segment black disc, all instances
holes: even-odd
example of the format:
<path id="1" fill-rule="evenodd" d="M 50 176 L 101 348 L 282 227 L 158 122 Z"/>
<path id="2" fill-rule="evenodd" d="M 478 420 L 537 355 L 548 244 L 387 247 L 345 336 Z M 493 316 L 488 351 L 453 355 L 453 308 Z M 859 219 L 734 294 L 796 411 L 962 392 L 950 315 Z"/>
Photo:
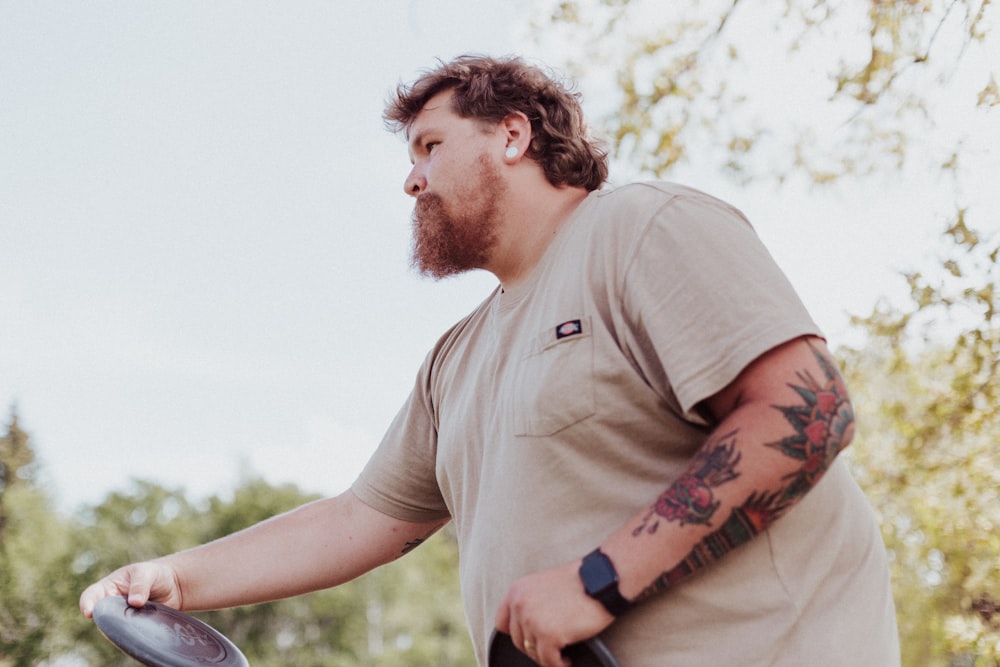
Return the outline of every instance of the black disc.
<path id="1" fill-rule="evenodd" d="M 617 662 L 600 639 L 596 637 L 567 647 L 563 651 L 563 655 L 569 658 L 573 667 L 619 667 Z M 538 663 L 517 648 L 508 634 L 494 631 L 490 644 L 488 662 L 488 667 L 538 667 Z"/>
<path id="2" fill-rule="evenodd" d="M 155 602 L 150 602 L 140 608 L 129 606 L 125 598 L 113 596 L 101 599 L 95 606 L 93 618 L 102 634 L 125 653 L 149 667 L 250 667 L 242 653 L 230 640 L 207 624 L 189 615 Z"/>

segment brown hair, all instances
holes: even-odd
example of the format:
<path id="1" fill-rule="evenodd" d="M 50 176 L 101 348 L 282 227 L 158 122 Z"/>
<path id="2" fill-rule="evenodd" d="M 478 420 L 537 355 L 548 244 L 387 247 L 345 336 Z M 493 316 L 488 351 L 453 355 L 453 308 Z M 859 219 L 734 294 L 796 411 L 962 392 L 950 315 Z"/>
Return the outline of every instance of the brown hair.
<path id="1" fill-rule="evenodd" d="M 564 185 L 584 187 L 589 191 L 598 189 L 608 176 L 607 155 L 601 144 L 589 136 L 579 100 L 580 96 L 540 69 L 516 57 L 494 58 L 483 56 L 465 55 L 424 73 L 412 84 L 398 86 L 383 115 L 387 128 L 394 132 L 406 132 L 430 98 L 446 90 L 453 90 L 452 111 L 463 117 L 497 123 L 512 113 L 521 112 L 530 120 L 532 131 L 532 139 L 526 155 L 540 163 L 549 182 L 557 186 Z"/>

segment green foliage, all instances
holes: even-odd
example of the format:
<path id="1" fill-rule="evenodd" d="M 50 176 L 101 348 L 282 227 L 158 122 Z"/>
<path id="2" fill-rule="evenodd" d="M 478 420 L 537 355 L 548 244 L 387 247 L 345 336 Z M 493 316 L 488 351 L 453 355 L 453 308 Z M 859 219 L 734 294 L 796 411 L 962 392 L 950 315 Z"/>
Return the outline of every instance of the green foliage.
<path id="1" fill-rule="evenodd" d="M 70 522 L 56 515 L 48 498 L 34 486 L 29 475 L 15 475 L 35 460 L 30 441 L 13 415 L 0 454 L 11 475 L 1 497 L 7 512 L 7 528 L 0 546 L 0 667 L 36 667 L 69 655 L 82 664 L 116 667 L 130 667 L 137 664 L 106 641 L 76 607 L 82 589 L 119 566 L 187 548 L 221 537 L 315 499 L 291 485 L 273 486 L 259 479 L 245 480 L 229 497 L 215 496 L 196 504 L 186 498 L 182 489 L 169 489 L 149 481 L 134 481 L 127 490 L 110 493 L 99 505 L 83 508 Z M 235 641 L 255 667 L 320 666 L 459 665 L 475 664 L 465 625 L 457 581 L 457 547 L 453 537 L 444 530 L 405 558 L 341 587 L 268 604 L 197 614 Z"/>
<path id="2" fill-rule="evenodd" d="M 880 513 L 886 542 L 891 556 L 905 665 L 994 665 L 1000 662 L 1000 559 L 1000 459 L 993 437 L 1000 429 L 1000 330 L 997 320 L 1000 238 L 984 239 L 958 218 L 945 233 L 952 241 L 935 277 L 916 272 L 908 274 L 912 302 L 904 309 L 882 306 L 856 323 L 868 333 L 868 342 L 862 349 L 841 351 L 859 408 L 859 444 L 852 453 L 858 479 Z"/>
<path id="3" fill-rule="evenodd" d="M 446 528 L 405 557 L 381 569 L 368 574 L 358 582 L 366 593 L 369 640 L 369 662 L 363 663 L 379 667 L 393 667 L 397 665 L 436 665 L 442 667 L 456 667 L 476 664 L 466 625 L 457 578 L 457 542 L 450 528 Z"/>
<path id="4" fill-rule="evenodd" d="M 197 545 L 199 537 L 206 532 L 209 519 L 187 500 L 181 489 L 168 489 L 151 482 L 134 481 L 129 490 L 112 492 L 98 505 L 82 509 L 73 522 L 73 539 L 68 552 L 71 559 L 64 575 L 70 575 L 75 585 L 74 602 L 65 611 L 72 614 L 77 653 L 93 664 L 128 667 L 136 664 L 100 636 L 93 624 L 83 619 L 76 608 L 75 599 L 86 586 L 124 564 L 148 559 Z"/>
<path id="5" fill-rule="evenodd" d="M 67 638 L 67 616 L 60 611 L 64 605 L 73 603 L 77 594 L 63 575 L 70 536 L 68 526 L 59 521 L 51 509 L 49 501 L 40 492 L 25 485 L 9 489 L 4 495 L 10 518 L 7 534 L 0 550 L 0 666 L 35 667 L 46 657 L 65 650 L 71 645 Z"/>
<path id="6" fill-rule="evenodd" d="M 0 439 L 0 545 L 4 541 L 7 519 L 5 501 L 8 491 L 31 482 L 34 474 L 34 452 L 30 444 L 28 434 L 20 428 L 16 409 L 12 407 L 10 418 L 4 434 Z"/>
<path id="7" fill-rule="evenodd" d="M 862 175 L 901 167 L 917 148 L 920 168 L 960 169 L 963 155 L 955 147 L 976 144 L 976 123 L 966 123 L 960 135 L 947 134 L 939 120 L 956 116 L 955 98 L 963 100 L 977 123 L 991 123 L 987 111 L 999 103 L 994 62 L 990 70 L 986 44 L 997 9 L 987 0 L 871 0 L 849 3 L 826 0 L 787 0 L 783 3 L 749 3 L 738 0 L 712 0 L 668 5 L 658 0 L 534 0 L 533 34 L 540 47 L 551 52 L 565 69 L 601 93 L 597 104 L 610 103 L 598 120 L 616 156 L 646 174 L 662 178 L 687 159 L 726 171 L 741 180 L 803 176 L 818 184 L 833 182 L 847 174 Z"/>
<path id="8" fill-rule="evenodd" d="M 476 663 L 465 625 L 457 578 L 457 546 L 453 538 L 445 532 L 435 536 L 404 558 L 339 587 L 273 603 L 200 614 L 201 618 L 219 629 L 239 645 L 255 667 L 282 667 L 293 664 L 311 667 L 334 665 L 346 667 L 394 667 L 398 665 L 456 667 Z"/>
<path id="9" fill-rule="evenodd" d="M 12 408 L 5 434 L 0 439 L 0 491 L 4 490 L 21 481 L 30 482 L 33 477 L 33 464 L 35 460 L 34 452 L 30 444 L 28 435 L 20 426 L 16 408 Z"/>
<path id="10" fill-rule="evenodd" d="M 468 664 L 474 660 L 462 619 L 455 572 L 457 552 L 453 541 L 435 537 L 405 559 L 341 587 L 266 604 L 202 613 L 197 615 L 231 638 L 257 667 L 296 665 L 305 667 L 407 664 L 412 665 Z M 257 478 L 244 481 L 229 498 L 214 496 L 198 507 L 190 505 L 179 491 L 170 491 L 146 482 L 136 482 L 130 494 L 112 493 L 104 503 L 81 514 L 77 564 L 84 585 L 122 564 L 167 553 L 219 538 L 315 499 L 291 485 L 274 487 Z M 84 653 L 93 665 L 131 665 L 90 626 L 88 635 L 79 637 L 77 653 Z M 433 601 L 433 606 L 414 605 L 413 601 Z"/>
<path id="11" fill-rule="evenodd" d="M 60 610 L 75 599 L 77 594 L 64 574 L 70 536 L 69 527 L 54 514 L 49 498 L 35 486 L 33 479 L 34 453 L 29 436 L 19 425 L 16 412 L 12 410 L 5 434 L 0 439 L 0 468 L 3 484 L 0 488 L 0 510 L 3 522 L 0 532 L 0 664 L 4 667 L 35 667 L 46 657 L 66 650 L 71 644 L 68 639 L 70 633 L 66 616 Z"/>
<path id="12" fill-rule="evenodd" d="M 357 665 L 356 636 L 364 634 L 364 608 L 355 586 L 348 586 L 272 603 L 203 613 L 200 617 L 230 637 L 244 652 L 255 666 L 296 664 L 305 666 L 337 664 Z M 316 496 L 304 494 L 292 485 L 274 487 L 259 479 L 249 479 L 240 484 L 230 500 L 215 496 L 209 499 L 205 513 L 209 518 L 197 540 L 201 543 L 222 537 L 316 499 Z"/>

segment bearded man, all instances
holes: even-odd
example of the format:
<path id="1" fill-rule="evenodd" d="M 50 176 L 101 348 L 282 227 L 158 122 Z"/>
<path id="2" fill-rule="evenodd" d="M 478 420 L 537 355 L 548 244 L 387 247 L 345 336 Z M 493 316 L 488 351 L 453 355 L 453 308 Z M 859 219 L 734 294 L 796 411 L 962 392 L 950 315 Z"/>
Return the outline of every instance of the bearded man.
<path id="1" fill-rule="evenodd" d="M 197 549 L 120 569 L 83 592 L 80 609 L 89 616 L 100 597 L 125 594 L 135 606 L 152 599 L 184 609 L 207 609 L 264 601 L 337 585 L 401 555 L 450 521 L 460 544 L 460 573 L 471 637 L 483 666 L 494 630 L 509 634 L 516 646 L 546 667 L 566 665 L 565 647 L 599 635 L 623 665 L 896 665 L 899 654 L 886 556 L 872 511 L 838 455 L 853 438 L 854 418 L 848 391 L 817 326 L 740 211 L 708 195 L 670 182 L 606 188 L 607 156 L 588 134 L 577 96 L 550 75 L 516 58 L 469 57 L 442 64 L 396 92 L 385 113 L 390 128 L 406 135 L 412 167 L 403 190 L 415 198 L 413 260 L 418 271 L 437 278 L 479 268 L 495 274 L 499 284 L 478 308 L 443 334 L 419 371 L 411 394 L 352 489 Z"/>

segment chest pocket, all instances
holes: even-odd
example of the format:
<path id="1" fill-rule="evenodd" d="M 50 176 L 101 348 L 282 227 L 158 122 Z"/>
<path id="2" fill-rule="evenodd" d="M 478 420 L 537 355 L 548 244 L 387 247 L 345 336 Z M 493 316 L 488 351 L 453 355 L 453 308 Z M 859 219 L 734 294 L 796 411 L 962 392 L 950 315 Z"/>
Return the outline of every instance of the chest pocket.
<path id="1" fill-rule="evenodd" d="M 537 337 L 533 352 L 519 362 L 514 390 L 514 426 L 516 436 L 550 436 L 593 415 L 596 410 L 594 375 L 594 349 L 589 317 L 563 323 L 547 329 Z"/>

